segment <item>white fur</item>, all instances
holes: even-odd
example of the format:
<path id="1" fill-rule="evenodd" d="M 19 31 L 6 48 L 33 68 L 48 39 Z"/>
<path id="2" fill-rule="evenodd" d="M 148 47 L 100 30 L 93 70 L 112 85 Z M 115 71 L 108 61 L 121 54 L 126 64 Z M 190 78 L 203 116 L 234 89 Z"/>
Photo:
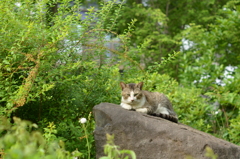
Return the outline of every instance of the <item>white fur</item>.
<path id="1" fill-rule="evenodd" d="M 161 104 L 159 104 L 157 109 L 156 112 L 157 113 L 165 114 L 169 115 L 168 109 L 166 107 L 162 107 Z"/>
<path id="2" fill-rule="evenodd" d="M 122 103 L 120 104 L 122 108 L 130 110 L 131 109 L 133 108 L 129 105 L 125 103 Z"/>
<path id="3" fill-rule="evenodd" d="M 138 112 L 145 113 L 147 113 L 148 109 L 147 111 L 147 108 L 140 108 L 135 110 Z"/>
<path id="4" fill-rule="evenodd" d="M 134 92 L 132 91 L 131 90 L 129 99 L 130 101 L 134 100 L 135 102 L 136 98 L 135 96 L 134 98 Z"/>
<path id="5" fill-rule="evenodd" d="M 144 95 L 141 99 L 137 100 L 137 104 L 135 105 L 132 106 L 136 109 L 141 108 L 142 108 L 146 101 L 146 99 Z"/>

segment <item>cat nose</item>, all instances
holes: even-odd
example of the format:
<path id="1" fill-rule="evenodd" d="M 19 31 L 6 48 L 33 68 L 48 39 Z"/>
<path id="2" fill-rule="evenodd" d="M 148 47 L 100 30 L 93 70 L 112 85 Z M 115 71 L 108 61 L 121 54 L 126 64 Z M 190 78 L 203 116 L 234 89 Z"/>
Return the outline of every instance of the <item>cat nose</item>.
<path id="1" fill-rule="evenodd" d="M 133 102 L 135 100 L 133 99 L 130 101 Z"/>

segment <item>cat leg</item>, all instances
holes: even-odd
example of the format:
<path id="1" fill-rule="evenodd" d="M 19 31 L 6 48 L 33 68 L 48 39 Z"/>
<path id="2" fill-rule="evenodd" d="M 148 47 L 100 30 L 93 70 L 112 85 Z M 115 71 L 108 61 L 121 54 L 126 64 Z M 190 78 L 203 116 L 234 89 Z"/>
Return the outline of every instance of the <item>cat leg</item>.
<path id="1" fill-rule="evenodd" d="M 145 113 L 149 112 L 148 111 L 148 109 L 146 108 L 140 108 L 135 110 L 138 112 Z"/>
<path id="2" fill-rule="evenodd" d="M 169 110 L 165 107 L 161 106 L 161 104 L 159 104 L 157 110 L 156 109 L 155 113 L 160 114 L 164 114 L 169 115 Z"/>
<path id="3" fill-rule="evenodd" d="M 129 110 L 133 109 L 132 108 L 130 105 L 123 103 L 120 104 L 122 108 Z"/>

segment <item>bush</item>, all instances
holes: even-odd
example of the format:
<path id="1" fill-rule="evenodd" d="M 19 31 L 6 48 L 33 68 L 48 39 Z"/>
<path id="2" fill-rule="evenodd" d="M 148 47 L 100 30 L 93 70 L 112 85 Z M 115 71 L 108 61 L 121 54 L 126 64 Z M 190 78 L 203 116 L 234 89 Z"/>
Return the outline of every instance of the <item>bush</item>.
<path id="1" fill-rule="evenodd" d="M 81 153 L 80 153 L 76 151 L 72 154 L 64 149 L 64 145 L 61 141 L 58 143 L 54 141 L 50 142 L 48 142 L 40 132 L 33 130 L 37 128 L 37 124 L 32 124 L 31 122 L 22 120 L 18 118 L 14 117 L 13 119 L 14 121 L 14 125 L 11 125 L 9 121 L 5 118 L 0 119 L 1 123 L 0 132 L 3 135 L 0 139 L 0 148 L 4 153 L 4 158 L 9 159 L 36 159 L 40 158 L 55 159 L 57 158 L 62 159 L 69 159 L 74 157 L 81 156 Z"/>
<path id="2" fill-rule="evenodd" d="M 108 13 L 114 2 L 103 3 L 98 11 L 93 8 L 88 9 L 85 19 L 81 21 L 81 15 L 79 12 L 80 2 L 67 0 L 57 1 L 44 1 L 34 2 L 26 0 L 21 1 L 0 1 L 1 13 L 0 11 L 2 33 L 0 37 L 1 44 L 0 69 L 0 115 L 7 117 L 17 116 L 23 119 L 29 120 L 39 125 L 39 130 L 43 132 L 44 130 L 54 134 L 54 138 L 45 137 L 50 140 L 60 140 L 65 142 L 66 150 L 73 151 L 78 149 L 83 153 L 83 157 L 88 156 L 90 157 L 86 146 L 86 134 L 79 125 L 78 120 L 83 117 L 88 119 L 87 131 L 89 139 L 89 143 L 93 146 L 93 137 L 92 133 L 94 125 L 94 121 L 91 112 L 93 106 L 103 101 L 116 102 L 120 100 L 116 94 L 117 90 L 112 87 L 116 83 L 118 71 L 117 67 L 110 68 L 110 64 L 102 66 L 104 62 L 110 61 L 104 56 L 110 51 L 104 46 L 107 41 L 106 35 L 110 30 L 103 29 L 103 21 L 107 19 Z M 91 149 L 91 156 L 94 156 L 95 150 Z M 58 7 L 57 12 L 53 12 L 53 7 Z M 124 34 L 120 38 L 124 39 Z"/>

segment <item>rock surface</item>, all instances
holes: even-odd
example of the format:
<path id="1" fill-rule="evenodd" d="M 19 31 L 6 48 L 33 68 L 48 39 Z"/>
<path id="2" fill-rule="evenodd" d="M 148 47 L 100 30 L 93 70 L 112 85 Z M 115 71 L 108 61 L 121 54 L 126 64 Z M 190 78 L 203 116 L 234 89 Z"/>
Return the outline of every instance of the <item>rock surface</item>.
<path id="1" fill-rule="evenodd" d="M 122 108 L 118 105 L 107 103 L 102 103 L 93 107 L 93 111 L 96 123 L 96 127 L 94 133 L 97 155 L 97 159 L 103 155 L 103 147 L 106 142 L 106 133 L 114 134 L 114 141 L 116 145 L 120 146 L 120 149 L 127 149 L 132 150 L 136 153 L 137 159 L 183 159 L 187 156 L 191 156 L 195 159 L 206 159 L 205 155 L 205 148 L 208 146 L 213 149 L 214 153 L 218 155 L 218 159 L 240 159 L 240 146 L 238 146 L 200 131 L 179 123 L 178 124 L 158 117 L 154 117 L 133 111 L 129 111 Z"/>

